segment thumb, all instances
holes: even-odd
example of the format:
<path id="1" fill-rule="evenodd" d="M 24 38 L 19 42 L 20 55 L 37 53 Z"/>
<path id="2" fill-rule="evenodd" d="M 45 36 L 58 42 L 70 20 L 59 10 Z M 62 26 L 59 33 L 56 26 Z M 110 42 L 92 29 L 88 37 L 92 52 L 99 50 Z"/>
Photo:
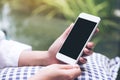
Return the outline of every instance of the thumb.
<path id="1" fill-rule="evenodd" d="M 72 29 L 74 24 L 72 23 L 63 33 L 60 37 L 64 38 L 65 39 L 68 35 Z"/>
<path id="2" fill-rule="evenodd" d="M 71 75 L 72 78 L 74 78 L 78 77 L 81 73 L 80 67 L 75 67 L 73 68 L 68 70 L 67 73 L 67 74 Z"/>

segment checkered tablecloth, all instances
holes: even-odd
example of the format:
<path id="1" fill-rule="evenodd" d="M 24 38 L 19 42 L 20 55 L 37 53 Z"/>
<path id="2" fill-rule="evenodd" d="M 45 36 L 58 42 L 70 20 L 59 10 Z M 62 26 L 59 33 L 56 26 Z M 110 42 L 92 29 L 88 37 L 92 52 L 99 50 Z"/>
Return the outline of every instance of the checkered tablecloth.
<path id="1" fill-rule="evenodd" d="M 26 80 L 31 76 L 35 74 L 39 69 L 41 67 L 37 66 L 34 66 L 36 67 L 32 66 L 30 67 L 25 67 L 11 68 L 6 68 L 1 71 L 0 76 L 0 80 Z"/>
<path id="2" fill-rule="evenodd" d="M 120 66 L 120 58 L 118 57 L 111 59 L 108 58 L 100 54 L 96 53 L 95 53 L 91 56 L 87 57 L 88 62 L 86 64 L 82 65 L 79 66 L 83 69 L 83 70 L 81 75 L 78 78 L 78 80 L 115 80 L 118 74 L 119 73 L 117 73 Z M 20 67 L 12 68 L 14 67 L 8 68 L 4 68 L 0 73 L 0 80 L 26 80 L 37 72 L 41 67 L 39 66 L 32 66 L 28 67 Z"/>
<path id="3" fill-rule="evenodd" d="M 100 54 L 95 53 L 91 56 L 87 57 L 88 62 L 85 64 L 80 67 L 82 67 L 86 70 L 82 71 L 81 77 L 80 75 L 78 79 L 81 80 L 116 80 L 117 74 L 118 76 L 118 72 L 120 65 L 120 58 L 118 57 L 116 57 L 112 59 L 110 59 L 105 56 Z"/>

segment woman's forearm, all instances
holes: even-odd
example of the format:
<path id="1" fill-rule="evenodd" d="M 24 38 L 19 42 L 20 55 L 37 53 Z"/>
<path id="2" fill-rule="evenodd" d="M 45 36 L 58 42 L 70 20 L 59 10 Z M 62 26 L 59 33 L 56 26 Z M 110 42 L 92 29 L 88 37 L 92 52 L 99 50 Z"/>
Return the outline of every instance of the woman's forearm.
<path id="1" fill-rule="evenodd" d="M 19 58 L 18 65 L 19 66 L 36 66 L 43 65 L 47 65 L 48 63 L 47 64 L 48 60 L 47 62 L 48 58 L 47 60 L 48 57 L 47 52 L 49 51 L 23 51 L 20 56 Z"/>

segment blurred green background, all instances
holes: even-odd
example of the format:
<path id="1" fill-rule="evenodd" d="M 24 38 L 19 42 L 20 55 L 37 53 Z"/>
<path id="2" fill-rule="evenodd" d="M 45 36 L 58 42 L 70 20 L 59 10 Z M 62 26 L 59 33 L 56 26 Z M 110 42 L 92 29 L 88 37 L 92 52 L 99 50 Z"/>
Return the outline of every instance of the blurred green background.
<path id="1" fill-rule="evenodd" d="M 33 46 L 33 49 L 38 50 L 47 50 L 52 43 L 53 43 L 56 38 L 60 36 L 63 31 L 72 23 L 73 23 L 80 12 L 84 12 L 88 13 L 101 17 L 102 20 L 99 26 L 100 32 L 95 35 L 92 39 L 96 44 L 94 51 L 105 55 L 111 58 L 115 56 L 120 55 L 120 8 L 120 0 L 0 0 L 0 28 L 7 31 L 8 37 L 8 38 L 22 42 Z"/>

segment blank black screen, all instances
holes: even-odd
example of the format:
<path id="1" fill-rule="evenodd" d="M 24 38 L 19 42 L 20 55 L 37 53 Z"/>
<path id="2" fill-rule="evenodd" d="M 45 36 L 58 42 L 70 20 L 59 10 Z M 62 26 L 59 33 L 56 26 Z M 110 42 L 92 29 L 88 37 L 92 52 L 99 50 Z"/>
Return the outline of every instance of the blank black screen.
<path id="1" fill-rule="evenodd" d="M 79 17 L 77 21 L 76 22 L 76 23 L 70 33 L 63 45 L 59 52 L 74 59 L 78 59 L 76 58 L 80 55 L 79 54 L 84 46 L 89 37 L 93 30 L 96 24 L 97 23 L 93 22 L 80 18 Z"/>

